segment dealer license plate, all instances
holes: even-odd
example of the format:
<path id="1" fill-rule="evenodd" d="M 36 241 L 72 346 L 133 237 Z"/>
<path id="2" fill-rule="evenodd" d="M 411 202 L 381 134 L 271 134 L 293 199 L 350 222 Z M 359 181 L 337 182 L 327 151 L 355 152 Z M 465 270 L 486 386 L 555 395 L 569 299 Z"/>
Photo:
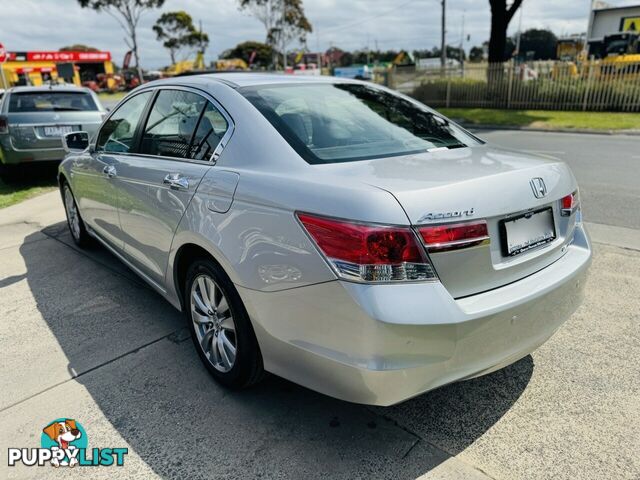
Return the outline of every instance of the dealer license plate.
<path id="1" fill-rule="evenodd" d="M 544 209 L 527 213 L 511 219 L 501 221 L 503 255 L 507 256 L 513 256 L 527 251 L 553 241 L 556 237 L 552 208 L 550 207 Z"/>
<path id="2" fill-rule="evenodd" d="M 75 130 L 73 126 L 44 126 L 44 135 L 48 137 L 60 137 Z"/>

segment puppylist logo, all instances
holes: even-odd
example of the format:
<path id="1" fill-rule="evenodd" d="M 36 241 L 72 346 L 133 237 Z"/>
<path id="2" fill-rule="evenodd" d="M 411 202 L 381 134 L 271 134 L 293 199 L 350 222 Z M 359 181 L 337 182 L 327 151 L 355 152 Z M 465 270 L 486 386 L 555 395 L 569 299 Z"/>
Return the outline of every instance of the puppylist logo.
<path id="1" fill-rule="evenodd" d="M 42 429 L 40 448 L 8 448 L 8 464 L 11 468 L 19 462 L 27 466 L 44 466 L 48 464 L 54 467 L 97 466 L 123 466 L 125 457 L 128 453 L 128 448 L 88 448 L 88 438 L 85 430 L 81 424 L 74 419 L 64 418 L 58 418 Z"/>

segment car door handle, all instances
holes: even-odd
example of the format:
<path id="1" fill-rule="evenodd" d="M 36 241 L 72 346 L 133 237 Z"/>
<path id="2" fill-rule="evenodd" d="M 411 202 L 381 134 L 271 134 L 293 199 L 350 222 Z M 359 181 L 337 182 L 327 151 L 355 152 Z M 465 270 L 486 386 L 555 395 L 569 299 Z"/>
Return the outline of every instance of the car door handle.
<path id="1" fill-rule="evenodd" d="M 163 181 L 163 184 L 168 185 L 170 188 L 178 190 L 188 190 L 189 186 L 189 180 L 180 173 L 171 173 L 166 175 Z"/>
<path id="2" fill-rule="evenodd" d="M 104 174 L 109 178 L 113 178 L 117 175 L 117 171 L 115 167 L 111 165 L 106 165 L 103 169 L 103 174 Z"/>

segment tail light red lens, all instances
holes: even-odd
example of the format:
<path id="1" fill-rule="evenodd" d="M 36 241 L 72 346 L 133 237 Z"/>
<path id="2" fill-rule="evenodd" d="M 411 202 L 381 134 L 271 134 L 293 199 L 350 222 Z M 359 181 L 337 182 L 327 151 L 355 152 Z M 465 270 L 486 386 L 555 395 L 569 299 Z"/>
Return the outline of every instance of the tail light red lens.
<path id="1" fill-rule="evenodd" d="M 484 220 L 482 221 L 419 227 L 418 231 L 428 251 L 441 252 L 485 244 L 489 243 L 490 238 L 488 232 L 487 224 Z"/>
<path id="2" fill-rule="evenodd" d="M 579 208 L 580 204 L 578 189 L 572 193 L 566 196 L 561 199 L 561 216 L 570 216 Z"/>
<path id="3" fill-rule="evenodd" d="M 408 227 L 382 226 L 339 220 L 302 213 L 297 213 L 299 220 L 339 276 L 346 279 L 364 282 L 384 282 L 433 280 L 437 278 L 434 270 L 425 252 L 412 229 Z"/>
<path id="4" fill-rule="evenodd" d="M 0 117 L 0 134 L 4 134 L 8 133 L 8 121 L 6 118 Z"/>

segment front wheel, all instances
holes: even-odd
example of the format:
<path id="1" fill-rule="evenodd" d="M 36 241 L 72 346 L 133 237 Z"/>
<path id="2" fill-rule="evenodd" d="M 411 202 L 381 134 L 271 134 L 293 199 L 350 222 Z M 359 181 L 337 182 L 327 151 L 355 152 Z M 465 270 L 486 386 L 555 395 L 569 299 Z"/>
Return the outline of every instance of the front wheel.
<path id="1" fill-rule="evenodd" d="M 83 248 L 87 246 L 91 243 L 91 238 L 86 229 L 80 214 L 74 197 L 68 184 L 65 182 L 63 185 L 63 189 L 62 194 L 68 226 L 72 237 L 74 241 L 79 247 Z"/>
<path id="2" fill-rule="evenodd" d="M 202 361 L 215 379 L 226 386 L 234 388 L 244 388 L 258 382 L 263 377 L 263 367 L 261 353 L 250 321 L 244 305 L 232 283 L 219 266 L 209 259 L 198 259 L 192 264 L 187 273 L 185 289 L 185 311 L 195 347 Z"/>

